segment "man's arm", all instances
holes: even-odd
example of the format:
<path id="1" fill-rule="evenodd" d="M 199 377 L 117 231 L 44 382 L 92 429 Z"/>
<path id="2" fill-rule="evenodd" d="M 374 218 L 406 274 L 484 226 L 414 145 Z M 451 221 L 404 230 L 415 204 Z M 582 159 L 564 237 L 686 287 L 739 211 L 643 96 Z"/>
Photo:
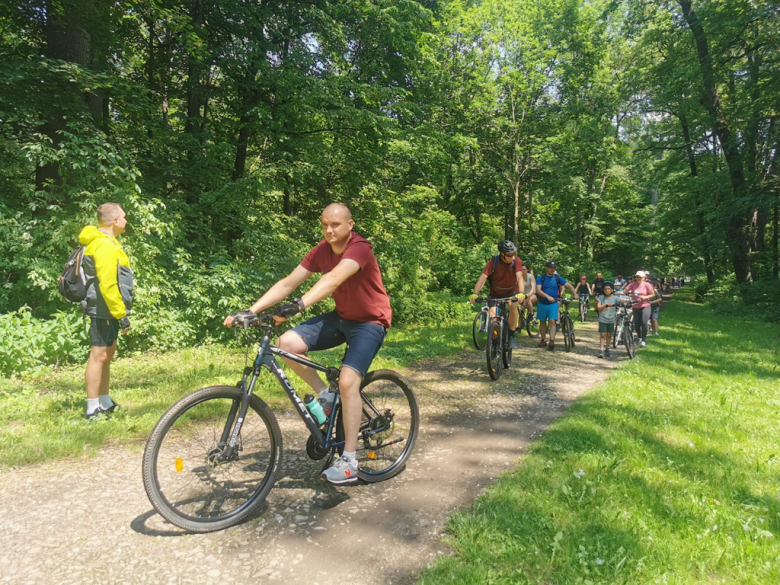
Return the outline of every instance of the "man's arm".
<path id="1" fill-rule="evenodd" d="M 256 314 L 278 303 L 284 299 L 313 274 L 299 265 L 286 277 L 276 283 L 259 299 L 248 309 Z M 232 327 L 234 322 L 234 316 L 230 315 L 225 318 L 223 324 L 227 327 Z"/>
<path id="2" fill-rule="evenodd" d="M 308 307 L 330 296 L 342 284 L 349 278 L 355 274 L 360 270 L 360 265 L 354 259 L 345 258 L 330 272 L 322 276 L 309 291 L 301 297 L 305 307 Z"/>
<path id="3" fill-rule="evenodd" d="M 574 287 L 573 287 L 568 280 L 564 286 L 568 288 L 576 298 L 577 294 L 577 293 Z"/>
<path id="4" fill-rule="evenodd" d="M 482 273 L 478 279 L 474 287 L 473 291 L 474 291 L 469 300 L 470 300 L 471 304 L 474 304 L 475 299 L 483 287 L 487 280 L 488 276 Z"/>
<path id="5" fill-rule="evenodd" d="M 313 274 L 299 265 L 286 277 L 282 279 L 275 284 L 259 299 L 249 309 L 256 314 L 264 310 L 277 304 L 286 298 Z"/>

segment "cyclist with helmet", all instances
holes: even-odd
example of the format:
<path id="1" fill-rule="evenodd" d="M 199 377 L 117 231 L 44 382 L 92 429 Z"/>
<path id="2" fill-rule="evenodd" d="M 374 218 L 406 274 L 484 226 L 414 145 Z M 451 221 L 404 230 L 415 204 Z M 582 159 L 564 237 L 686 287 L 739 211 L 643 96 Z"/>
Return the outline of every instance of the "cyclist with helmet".
<path id="1" fill-rule="evenodd" d="M 547 345 L 549 350 L 554 350 L 554 342 L 558 317 L 558 301 L 561 291 L 559 287 L 566 287 L 576 296 L 575 288 L 556 272 L 556 262 L 548 261 L 545 266 L 545 272 L 536 279 L 538 300 L 537 317 L 540 324 L 540 347 Z M 550 341 L 548 346 L 545 338 L 547 331 L 547 321 L 549 321 Z"/>
<path id="2" fill-rule="evenodd" d="M 497 246 L 499 254 L 489 260 L 482 272 L 475 285 L 473 294 L 469 297 L 469 302 L 473 304 L 486 282 L 490 282 L 489 298 L 503 298 L 521 293 L 521 286 L 524 286 L 522 274 L 522 262 L 517 253 L 517 248 L 511 240 L 501 240 Z M 515 336 L 519 313 L 516 299 L 509 302 L 509 347 L 513 349 L 518 347 Z M 495 316 L 495 307 L 491 307 L 491 317 Z"/>
<path id="3" fill-rule="evenodd" d="M 575 288 L 580 299 L 584 299 L 586 307 L 589 309 L 589 298 L 592 293 L 592 289 L 590 284 L 588 283 L 586 275 L 582 275 L 579 283 Z"/>
<path id="4" fill-rule="evenodd" d="M 621 274 L 620 273 L 614 281 L 614 289 L 616 293 L 618 293 L 627 285 L 627 281 L 625 280 Z"/>

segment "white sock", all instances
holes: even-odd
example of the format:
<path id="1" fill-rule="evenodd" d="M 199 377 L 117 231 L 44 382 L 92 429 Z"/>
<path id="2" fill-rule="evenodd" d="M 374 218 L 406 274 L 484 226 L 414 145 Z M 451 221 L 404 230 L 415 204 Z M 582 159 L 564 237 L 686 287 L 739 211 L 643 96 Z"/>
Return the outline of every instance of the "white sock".
<path id="1" fill-rule="evenodd" d="M 106 394 L 108 395 L 100 395 L 99 398 L 100 406 L 104 408 L 105 409 L 107 409 L 114 405 L 113 401 L 110 397 L 110 395 Z"/>
<path id="2" fill-rule="evenodd" d="M 353 463 L 357 464 L 356 455 L 356 451 L 354 452 L 350 452 L 344 451 L 342 455 L 342 457 L 346 459 L 350 462 L 355 462 Z"/>
<path id="3" fill-rule="evenodd" d="M 100 406 L 100 402 L 99 399 L 92 399 L 88 398 L 87 401 L 87 405 L 86 414 L 91 414 Z"/>

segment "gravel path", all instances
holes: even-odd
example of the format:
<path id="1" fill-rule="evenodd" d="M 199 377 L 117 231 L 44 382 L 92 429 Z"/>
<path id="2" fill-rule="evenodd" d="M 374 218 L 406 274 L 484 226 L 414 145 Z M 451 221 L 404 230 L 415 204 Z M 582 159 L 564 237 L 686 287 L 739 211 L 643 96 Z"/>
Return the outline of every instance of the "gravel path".
<path id="1" fill-rule="evenodd" d="M 288 415 L 278 416 L 285 443 L 283 469 L 266 503 L 245 523 L 221 532 L 204 535 L 188 535 L 166 523 L 153 511 L 144 491 L 140 474 L 142 445 L 101 450 L 101 458 L 70 459 L 16 469 L 0 476 L 0 583 L 242 583 L 252 581 L 286 583 L 408 583 L 439 554 L 449 554 L 439 539 L 453 510 L 467 506 L 498 474 L 520 463 L 524 448 L 587 389 L 601 382 L 624 354 L 610 360 L 595 359 L 598 340 L 595 322 L 575 326 L 580 342 L 572 353 L 565 353 L 560 339 L 554 354 L 538 348 L 535 340 L 522 338 L 511 368 L 495 383 L 487 377 L 484 353 L 469 349 L 458 355 L 423 362 L 403 372 L 412 382 L 419 401 L 422 419 L 420 438 L 405 471 L 392 480 L 378 484 L 335 488 L 317 480 L 321 465 L 306 458 L 304 424 Z"/>

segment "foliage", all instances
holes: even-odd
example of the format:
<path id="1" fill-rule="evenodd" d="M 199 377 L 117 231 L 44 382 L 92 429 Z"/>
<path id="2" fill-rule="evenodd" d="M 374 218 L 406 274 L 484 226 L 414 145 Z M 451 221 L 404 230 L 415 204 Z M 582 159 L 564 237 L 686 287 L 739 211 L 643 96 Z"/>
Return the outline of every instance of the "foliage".
<path id="1" fill-rule="evenodd" d="M 720 278 L 711 285 L 704 279 L 700 279 L 695 284 L 696 299 L 700 302 L 705 302 L 719 314 L 731 316 L 751 321 L 764 321 L 768 323 L 780 323 L 780 314 L 777 309 L 780 304 L 780 291 L 772 281 L 759 281 L 753 285 L 737 284 L 731 275 Z"/>
<path id="2" fill-rule="evenodd" d="M 589 583 L 722 582 L 771 583 L 780 579 L 777 564 L 780 509 L 776 498 L 778 477 L 776 405 L 780 397 L 780 376 L 776 326 L 753 322 L 746 338 L 744 318 L 719 315 L 710 308 L 682 300 L 691 290 L 686 286 L 662 313 L 661 336 L 652 341 L 637 360 L 623 363 L 607 381 L 574 404 L 532 447 L 519 468 L 505 474 L 478 498 L 472 510 L 456 513 L 450 520 L 445 541 L 456 551 L 454 556 L 445 556 L 421 575 L 420 583 L 462 583 Z"/>
<path id="3" fill-rule="evenodd" d="M 698 60 L 691 27 L 681 11 L 686 2 L 539 0 L 481 1 L 374 0 L 258 3 L 229 0 L 105 4 L 91 0 L 33 0 L 0 5 L 0 256 L 0 313 L 12 313 L 26 305 L 39 320 L 69 308 L 56 294 L 55 280 L 82 227 L 94 221 L 95 206 L 109 199 L 125 206 L 131 226 L 123 238 L 136 273 L 139 291 L 134 327 L 124 350 L 166 349 L 223 337 L 218 317 L 247 305 L 294 266 L 319 239 L 319 212 L 332 200 L 351 205 L 358 227 L 375 246 L 398 324 L 435 320 L 439 293 L 467 293 L 500 238 L 516 239 L 523 259 L 539 271 L 544 260 L 555 259 L 567 275 L 597 271 L 628 274 L 641 267 L 661 273 L 705 273 L 710 281 L 733 272 L 739 281 L 771 280 L 778 270 L 772 253 L 778 172 L 776 38 L 778 13 L 764 3 L 735 2 L 721 8 L 696 7 L 712 53 L 712 76 Z M 711 113 L 699 100 L 710 77 L 722 103 L 724 126 L 716 131 Z M 724 128 L 739 137 L 738 152 L 729 150 Z M 734 183 L 738 159 L 743 160 L 744 186 Z"/>

